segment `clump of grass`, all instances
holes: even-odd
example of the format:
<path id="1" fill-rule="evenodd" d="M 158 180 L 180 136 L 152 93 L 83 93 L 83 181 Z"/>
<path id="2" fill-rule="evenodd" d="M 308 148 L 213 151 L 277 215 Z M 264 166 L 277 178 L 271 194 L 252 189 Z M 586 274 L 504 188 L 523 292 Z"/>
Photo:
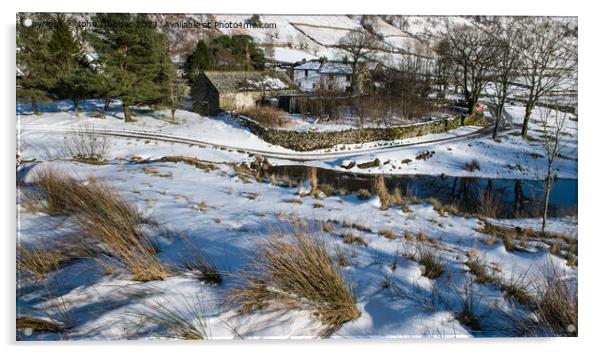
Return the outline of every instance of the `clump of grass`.
<path id="1" fill-rule="evenodd" d="M 406 241 L 410 241 L 414 239 L 414 237 L 407 229 L 404 233 L 404 238 Z"/>
<path id="2" fill-rule="evenodd" d="M 336 231 L 336 227 L 335 223 L 331 222 L 326 222 L 321 225 L 323 231 L 328 233 L 332 233 Z"/>
<path id="3" fill-rule="evenodd" d="M 183 269 L 193 274 L 195 278 L 203 282 L 213 285 L 220 285 L 223 279 L 215 264 L 213 263 L 208 255 L 197 247 L 188 237 L 183 238 L 184 246 L 180 254 L 181 258 L 184 260 L 183 265 Z"/>
<path id="4" fill-rule="evenodd" d="M 539 280 L 535 281 L 534 285 L 538 294 L 535 307 L 535 313 L 541 326 L 545 332 L 550 333 L 555 336 L 578 336 L 578 302 L 577 291 L 570 287 L 560 270 L 550 264 L 542 270 L 543 275 Z"/>
<path id="5" fill-rule="evenodd" d="M 351 244 L 358 244 L 362 246 L 367 247 L 368 245 L 367 241 L 365 241 L 362 237 L 354 235 L 351 231 L 347 231 L 343 233 L 343 235 L 344 243 Z"/>
<path id="6" fill-rule="evenodd" d="M 391 201 L 391 197 L 386 186 L 383 174 L 375 178 L 373 185 L 373 189 L 378 196 L 380 201 L 380 210 L 388 210 Z"/>
<path id="7" fill-rule="evenodd" d="M 361 232 L 371 232 L 371 230 L 369 228 L 362 224 L 357 223 L 353 223 L 351 226 L 357 230 Z"/>
<path id="8" fill-rule="evenodd" d="M 560 243 L 559 242 L 555 242 L 550 246 L 549 252 L 553 255 L 560 255 L 561 251 Z"/>
<path id="9" fill-rule="evenodd" d="M 314 209 L 316 209 L 323 208 L 324 206 L 323 204 L 319 203 L 315 203 L 312 205 Z"/>
<path id="10" fill-rule="evenodd" d="M 58 333 L 63 331 L 63 327 L 58 323 L 34 317 L 28 316 L 21 316 L 16 318 L 16 329 L 31 329 L 32 331 L 43 332 L 51 332 Z"/>
<path id="11" fill-rule="evenodd" d="M 475 159 L 465 163 L 464 168 L 466 170 L 472 172 L 479 170 L 480 172 L 480 166 L 479 162 Z"/>
<path id="12" fill-rule="evenodd" d="M 479 215 L 492 218 L 497 218 L 501 214 L 502 210 L 502 202 L 499 196 L 492 192 L 486 192 L 482 193 L 479 193 L 479 201 L 477 211 Z"/>
<path id="13" fill-rule="evenodd" d="M 319 188 L 318 190 L 319 184 L 317 172 L 317 168 L 315 167 L 309 167 L 308 169 L 308 173 L 311 189 L 309 193 L 312 196 L 317 197 L 319 193 Z"/>
<path id="14" fill-rule="evenodd" d="M 61 171 L 49 168 L 41 168 L 36 170 L 33 179 L 33 183 L 35 191 L 25 194 L 25 204 L 36 210 L 43 211 L 50 215 L 67 215 L 77 211 L 77 205 L 74 205 L 72 196 L 84 193 L 82 185 L 73 177 Z"/>
<path id="15" fill-rule="evenodd" d="M 515 242 L 516 238 L 515 235 L 511 234 L 505 234 L 503 240 L 504 246 L 507 252 L 513 252 L 515 249 Z"/>
<path id="16" fill-rule="evenodd" d="M 481 331 L 481 325 L 475 310 L 480 300 L 477 295 L 473 289 L 472 282 L 465 279 L 463 289 L 461 294 L 462 302 L 462 311 L 456 314 L 458 321 L 464 325 L 471 328 L 471 330 L 476 331 Z"/>
<path id="17" fill-rule="evenodd" d="M 438 254 L 434 248 L 429 246 L 418 246 L 416 249 L 416 258 L 418 263 L 424 267 L 423 276 L 431 279 L 435 279 L 439 277 L 443 272 L 445 267 L 444 266 L 443 260 L 440 254 Z"/>
<path id="18" fill-rule="evenodd" d="M 294 204 L 303 204 L 303 200 L 295 197 L 295 198 L 288 199 L 284 200 L 284 202 Z"/>
<path id="19" fill-rule="evenodd" d="M 242 312 L 253 312 L 264 308 L 269 305 L 289 309 L 310 309 L 327 327 L 325 335 L 330 334 L 339 329 L 343 323 L 358 318 L 360 313 L 356 306 L 356 300 L 334 261 L 330 257 L 324 240 L 315 235 L 310 234 L 296 227 L 291 233 L 281 234 L 260 244 L 259 248 L 250 270 L 242 274 L 244 285 L 233 290 L 229 298 L 239 305 Z"/>
<path id="20" fill-rule="evenodd" d="M 65 142 L 64 146 L 66 153 L 76 160 L 83 162 L 97 164 L 104 163 L 109 155 L 110 147 L 108 139 L 106 135 L 100 135 L 96 133 L 94 126 L 90 124 L 77 129 L 74 133 L 69 135 Z"/>
<path id="21" fill-rule="evenodd" d="M 73 260 L 83 258 L 91 255 L 93 253 L 86 246 L 78 242 L 62 242 L 51 245 L 51 247 L 44 247 L 39 245 L 35 246 L 29 246 L 22 244 L 17 244 L 17 270 L 39 281 L 44 280 L 52 272 L 58 269 L 64 264 Z"/>
<path id="22" fill-rule="evenodd" d="M 484 243 L 489 246 L 493 245 L 497 243 L 497 237 L 493 235 L 489 235 L 488 237 L 483 240 Z"/>
<path id="23" fill-rule="evenodd" d="M 399 188 L 395 188 L 393 191 L 393 193 L 389 195 L 389 201 L 393 204 L 400 206 L 403 206 L 404 202 L 402 193 L 400 189 Z"/>
<path id="24" fill-rule="evenodd" d="M 524 273 L 511 277 L 510 281 L 501 283 L 501 288 L 505 293 L 509 297 L 515 299 L 519 303 L 526 306 L 532 306 L 534 300 L 533 297 L 532 292 L 529 287 L 529 282 L 527 278 L 527 273 Z"/>
<path id="25" fill-rule="evenodd" d="M 350 265 L 350 261 L 349 259 L 350 257 L 349 252 L 344 251 L 342 248 L 336 246 L 335 251 L 334 258 L 337 263 L 340 267 L 346 267 Z"/>
<path id="26" fill-rule="evenodd" d="M 471 258 L 465 263 L 469 270 L 471 274 L 473 274 L 477 283 L 496 283 L 497 279 L 490 274 L 487 269 L 487 265 L 476 256 Z"/>
<path id="27" fill-rule="evenodd" d="M 148 310 L 143 315 L 145 319 L 154 324 L 169 331 L 169 336 L 174 338 L 186 340 L 203 340 L 209 338 L 209 331 L 205 316 L 205 312 L 203 304 L 201 300 L 198 296 L 182 296 L 182 300 L 172 303 L 167 300 L 158 300 L 153 302 L 149 302 L 144 304 Z"/>
<path id="28" fill-rule="evenodd" d="M 384 237 L 390 240 L 392 240 L 396 239 L 396 236 L 393 230 L 391 229 L 382 229 L 378 231 L 378 233 L 379 235 Z"/>
<path id="29" fill-rule="evenodd" d="M 270 106 L 260 105 L 255 106 L 247 108 L 240 113 L 250 118 L 265 127 L 270 128 L 284 127 L 290 122 L 285 116 L 285 112 L 279 109 Z"/>
<path id="30" fill-rule="evenodd" d="M 423 230 L 420 230 L 416 237 L 418 241 L 423 242 L 428 241 L 428 237 L 426 235 Z"/>
<path id="31" fill-rule="evenodd" d="M 371 198 L 372 195 L 370 191 L 366 189 L 359 189 L 356 194 L 358 199 L 362 200 L 366 200 L 370 198 Z"/>
<path id="32" fill-rule="evenodd" d="M 85 184 L 66 174 L 52 169 L 43 169 L 34 179 L 35 185 L 45 199 L 47 208 L 60 214 L 73 214 L 75 227 L 77 231 L 92 241 L 102 246 L 106 253 L 118 259 L 132 274 L 133 279 L 142 281 L 163 279 L 170 274 L 165 267 L 155 255 L 156 251 L 155 246 L 146 233 L 138 226 L 146 221 L 137 210 L 127 203 L 113 190 L 106 184 L 91 179 Z"/>

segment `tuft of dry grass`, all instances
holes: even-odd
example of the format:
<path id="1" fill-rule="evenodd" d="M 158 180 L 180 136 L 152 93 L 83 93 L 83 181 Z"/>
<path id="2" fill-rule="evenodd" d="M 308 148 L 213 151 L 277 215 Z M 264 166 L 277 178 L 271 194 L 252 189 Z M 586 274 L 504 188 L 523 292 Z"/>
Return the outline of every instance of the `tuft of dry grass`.
<path id="1" fill-rule="evenodd" d="M 74 159 L 83 162 L 97 164 L 104 163 L 109 155 L 110 147 L 109 141 L 106 135 L 99 134 L 98 135 L 92 124 L 86 124 L 73 133 L 69 135 L 65 142 L 64 148 L 67 154 Z"/>
<path id="2" fill-rule="evenodd" d="M 527 273 L 525 273 L 514 275 L 511 277 L 510 281 L 502 283 L 501 288 L 505 293 L 509 297 L 515 299 L 519 303 L 526 306 L 532 306 L 534 301 L 532 291 L 530 290 L 529 281 L 527 278 Z"/>
<path id="3" fill-rule="evenodd" d="M 319 185 L 317 173 L 317 168 L 315 167 L 309 167 L 308 170 L 308 175 L 310 183 L 311 189 L 309 193 L 312 196 L 317 197 L 319 193 L 319 188 L 318 190 Z"/>
<path id="4" fill-rule="evenodd" d="M 334 261 L 330 258 L 324 239 L 295 227 L 291 233 L 280 234 L 260 244 L 250 270 L 241 274 L 244 285 L 231 291 L 230 299 L 239 305 L 242 312 L 253 312 L 264 308 L 269 305 L 289 309 L 310 309 L 327 327 L 325 336 L 339 329 L 343 323 L 359 318 L 360 312 L 356 306 L 356 300 Z"/>
<path id="5" fill-rule="evenodd" d="M 407 229 L 404 233 L 404 238 L 406 241 L 410 241 L 414 239 L 414 237 Z"/>
<path id="6" fill-rule="evenodd" d="M 173 303 L 167 298 L 153 302 L 143 303 L 148 310 L 142 316 L 148 321 L 168 331 L 170 337 L 186 340 L 201 340 L 208 339 L 210 334 L 207 322 L 205 318 L 205 311 L 202 300 L 197 296 L 182 296 L 182 300 Z"/>
<path id="7" fill-rule="evenodd" d="M 93 252 L 88 246 L 74 239 L 73 242 L 57 242 L 48 247 L 43 247 L 39 245 L 33 246 L 28 246 L 21 243 L 17 244 L 17 262 L 16 267 L 18 271 L 27 276 L 29 276 L 38 281 L 42 281 L 52 272 L 58 269 L 64 264 L 74 260 L 92 256 Z"/>
<path id="8" fill-rule="evenodd" d="M 331 222 L 324 222 L 326 223 L 322 223 L 321 227 L 323 231 L 329 233 L 333 233 L 336 231 L 336 227 L 335 223 Z"/>
<path id="9" fill-rule="evenodd" d="M 285 112 L 279 109 L 270 106 L 258 105 L 257 106 L 251 107 L 245 109 L 241 112 L 243 115 L 248 117 L 265 127 L 270 128 L 284 127 L 290 122 L 285 116 Z"/>
<path id="10" fill-rule="evenodd" d="M 366 189 L 359 189 L 356 194 L 358 199 L 362 200 L 366 200 L 369 199 L 372 195 L 370 191 Z"/>
<path id="11" fill-rule="evenodd" d="M 294 204 L 303 204 L 303 200 L 295 197 L 295 198 L 288 199 L 284 200 L 284 202 Z"/>
<path id="12" fill-rule="evenodd" d="M 28 316 L 21 316 L 16 318 L 16 329 L 31 329 L 32 331 L 45 332 L 52 332 L 57 333 L 63 331 L 63 329 L 61 325 L 57 323 L 50 321 L 34 317 Z"/>
<path id="13" fill-rule="evenodd" d="M 424 242 L 428 241 L 428 237 L 426 235 L 423 230 L 420 230 L 416 237 L 418 241 L 423 242 Z"/>
<path id="14" fill-rule="evenodd" d="M 180 253 L 181 259 L 184 259 L 183 264 L 183 269 L 193 274 L 197 280 L 213 285 L 220 285 L 223 279 L 215 264 L 213 263 L 208 255 L 197 247 L 188 237 L 183 237 L 184 246 Z"/>
<path id="15" fill-rule="evenodd" d="M 368 247 L 368 243 L 362 237 L 354 235 L 351 231 L 347 231 L 343 233 L 343 242 L 349 244 L 358 244 L 365 247 Z"/>
<path id="16" fill-rule="evenodd" d="M 418 263 L 425 267 L 424 268 L 423 275 L 430 279 L 435 279 L 439 277 L 443 272 L 445 267 L 441 256 L 434 248 L 429 246 L 419 245 L 416 249 L 416 258 Z"/>
<path id="17" fill-rule="evenodd" d="M 378 233 L 379 235 L 384 237 L 390 240 L 392 240 L 396 239 L 396 236 L 393 230 L 391 229 L 382 229 L 378 231 Z"/>
<path id="18" fill-rule="evenodd" d="M 481 216 L 496 218 L 501 214 L 502 210 L 502 202 L 499 196 L 492 192 L 487 192 L 483 193 L 479 193 L 478 214 Z"/>
<path id="19" fill-rule="evenodd" d="M 391 197 L 388 191 L 383 175 L 378 175 L 375 179 L 373 183 L 373 188 L 374 192 L 378 195 L 380 202 L 380 210 L 388 210 L 391 201 Z"/>
<path id="20" fill-rule="evenodd" d="M 469 269 L 470 273 L 473 274 L 477 283 L 496 283 L 499 281 L 495 277 L 490 274 L 487 269 L 487 265 L 479 258 L 475 255 L 468 260 L 465 264 Z"/>
<path id="21" fill-rule="evenodd" d="M 47 168 L 42 170 L 34 178 L 34 184 L 39 192 L 35 197 L 44 199 L 46 210 L 60 214 L 73 214 L 75 229 L 81 235 L 80 239 L 86 239 L 100 245 L 107 254 L 115 258 L 132 273 L 132 279 L 142 281 L 163 279 L 170 275 L 168 270 L 155 255 L 156 251 L 155 246 L 148 236 L 139 226 L 146 221 L 136 209 L 122 199 L 111 187 L 92 178 L 84 184 L 66 173 Z"/>
<path id="22" fill-rule="evenodd" d="M 505 234 L 503 240 L 504 246 L 506 250 L 506 251 L 511 252 L 515 250 L 515 242 L 516 238 L 515 235 L 511 234 Z"/>
<path id="23" fill-rule="evenodd" d="M 542 271 L 543 276 L 533 283 L 538 294 L 535 306 L 535 313 L 542 328 L 543 326 L 544 331 L 555 336 L 578 336 L 578 298 L 576 289 L 571 287 L 559 269 L 549 263 Z"/>

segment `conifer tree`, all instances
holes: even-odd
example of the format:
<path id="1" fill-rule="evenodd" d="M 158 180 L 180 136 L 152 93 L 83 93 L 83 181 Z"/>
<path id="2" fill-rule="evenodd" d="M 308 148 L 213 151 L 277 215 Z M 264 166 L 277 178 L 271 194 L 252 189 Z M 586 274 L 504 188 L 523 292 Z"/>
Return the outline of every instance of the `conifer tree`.
<path id="1" fill-rule="evenodd" d="M 165 99 L 165 87 L 161 87 L 166 83 L 165 72 L 165 62 L 169 57 L 164 37 L 155 28 L 145 15 L 123 14 L 96 14 L 92 20 L 98 25 L 90 32 L 90 42 L 98 55 L 99 69 L 110 80 L 112 97 L 119 97 L 122 102 L 125 122 L 133 121 L 130 111 L 130 107 L 142 104 L 155 104 Z"/>
<path id="2" fill-rule="evenodd" d="M 48 89 L 54 85 L 54 79 L 51 74 L 49 65 L 50 61 L 50 55 L 48 49 L 48 43 L 51 33 L 46 26 L 28 26 L 24 25 L 25 18 L 30 19 L 34 22 L 45 20 L 45 15 L 38 15 L 21 13 L 17 14 L 16 49 L 17 79 L 17 97 L 21 99 L 25 99 L 32 103 L 32 110 L 34 114 L 39 114 L 38 103 L 48 98 L 47 97 Z"/>
<path id="3" fill-rule="evenodd" d="M 199 40 L 194 50 L 188 57 L 185 64 L 185 71 L 187 79 L 192 83 L 197 79 L 201 71 L 210 69 L 211 61 L 208 48 L 203 40 Z"/>
<path id="4" fill-rule="evenodd" d="M 95 77 L 90 65 L 85 58 L 81 43 L 81 39 L 78 35 L 73 33 L 66 20 L 63 14 L 56 15 L 51 37 L 48 44 L 48 48 L 50 56 L 50 71 L 56 83 L 50 89 L 51 94 L 56 98 L 61 99 L 69 99 L 73 101 L 74 111 L 77 115 L 80 100 L 88 98 L 92 95 Z"/>

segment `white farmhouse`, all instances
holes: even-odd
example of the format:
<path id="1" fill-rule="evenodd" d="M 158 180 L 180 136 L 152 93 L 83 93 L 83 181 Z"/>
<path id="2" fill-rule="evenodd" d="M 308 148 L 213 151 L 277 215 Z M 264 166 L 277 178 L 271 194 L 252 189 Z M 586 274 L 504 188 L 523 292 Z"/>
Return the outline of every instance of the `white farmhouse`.
<path id="1" fill-rule="evenodd" d="M 312 92 L 318 89 L 322 89 L 330 91 L 347 92 L 351 89 L 351 77 L 353 72 L 352 67 L 348 64 L 340 62 L 318 61 L 309 61 L 294 68 L 294 83 L 298 86 L 301 91 Z"/>

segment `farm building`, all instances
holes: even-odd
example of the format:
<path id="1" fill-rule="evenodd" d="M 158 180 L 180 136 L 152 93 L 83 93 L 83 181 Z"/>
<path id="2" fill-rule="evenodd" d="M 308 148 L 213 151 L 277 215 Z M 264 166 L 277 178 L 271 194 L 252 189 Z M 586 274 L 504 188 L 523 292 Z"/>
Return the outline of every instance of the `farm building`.
<path id="1" fill-rule="evenodd" d="M 205 115 L 213 115 L 223 111 L 241 110 L 247 107 L 252 107 L 260 103 L 270 102 L 274 105 L 279 105 L 279 97 L 294 94 L 297 90 L 290 78 L 284 72 L 252 71 L 207 71 L 202 73 L 193 85 L 191 90 L 192 106 L 195 112 Z M 280 107 L 287 110 L 289 107 Z"/>

